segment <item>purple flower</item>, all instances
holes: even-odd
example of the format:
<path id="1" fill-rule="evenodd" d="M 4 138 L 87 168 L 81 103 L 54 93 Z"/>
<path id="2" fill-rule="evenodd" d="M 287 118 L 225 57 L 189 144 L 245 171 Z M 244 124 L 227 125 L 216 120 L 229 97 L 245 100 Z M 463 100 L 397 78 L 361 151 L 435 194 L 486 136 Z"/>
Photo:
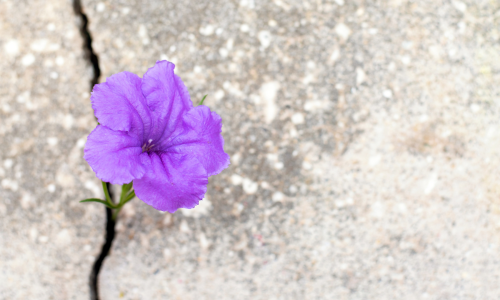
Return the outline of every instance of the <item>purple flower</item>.
<path id="1" fill-rule="evenodd" d="M 106 82 L 94 86 L 91 98 L 92 106 L 100 124 L 92 132 L 88 137 L 84 152 L 84 157 L 100 180 L 114 184 L 125 184 L 133 181 L 133 187 L 138 198 L 156 209 L 173 213 L 179 208 L 194 208 L 205 194 L 209 176 L 218 174 L 229 165 L 229 157 L 223 150 L 224 141 L 221 132 L 222 123 L 219 115 L 202 105 L 193 108 L 187 88 L 179 77 L 173 73 L 175 65 L 166 61 L 158 61 L 155 66 L 149 69 L 142 79 L 136 75 L 128 72 L 122 72 L 109 77 Z"/>

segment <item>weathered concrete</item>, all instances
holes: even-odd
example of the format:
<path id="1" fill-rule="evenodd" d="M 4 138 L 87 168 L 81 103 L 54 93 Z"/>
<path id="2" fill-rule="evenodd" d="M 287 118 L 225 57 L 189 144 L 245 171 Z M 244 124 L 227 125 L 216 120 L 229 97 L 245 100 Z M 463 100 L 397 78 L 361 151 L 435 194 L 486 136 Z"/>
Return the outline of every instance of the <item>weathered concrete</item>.
<path id="1" fill-rule="evenodd" d="M 104 77 L 125 70 L 141 75 L 159 59 L 172 60 L 196 102 L 208 93 L 206 103 L 223 117 L 226 149 L 233 159 L 230 167 L 210 180 L 208 196 L 197 209 L 169 214 L 160 214 L 137 199 L 128 204 L 120 216 L 117 239 L 101 275 L 102 299 L 498 299 L 500 295 L 500 207 L 499 170 L 500 64 L 499 1 L 471 1 L 361 1 L 334 0 L 149 1 L 114 0 L 102 2 L 84 1 Z M 40 14 L 14 4 L 2 3 L 2 33 L 2 48 L 11 38 L 20 40 L 19 53 L 2 62 L 2 74 L 13 82 L 1 81 L 1 105 L 8 104 L 12 111 L 2 111 L 2 161 L 1 244 L 1 263 L 0 282 L 13 282 L 6 289 L 0 284 L 0 297 L 23 299 L 33 294 L 38 299 L 62 298 L 57 284 L 64 280 L 67 295 L 86 296 L 87 256 L 102 242 L 102 207 L 77 204 L 79 198 L 90 195 L 84 182 L 96 182 L 81 157 L 80 141 L 94 126 L 86 92 L 89 73 L 85 73 L 75 23 L 62 2 L 52 7 L 61 14 Z M 30 29 L 44 22 L 58 24 L 53 37 L 67 47 L 56 50 L 68 56 L 56 82 L 49 85 L 51 67 L 36 63 L 23 67 L 23 57 L 31 51 L 38 62 L 57 58 L 31 50 L 31 44 L 45 35 Z M 21 96 L 30 82 L 32 100 L 40 92 L 40 106 L 31 112 Z M 74 125 L 63 130 L 65 113 L 74 115 Z M 59 137 L 57 146 L 49 146 L 48 137 Z M 57 186 L 54 193 L 45 192 L 51 182 Z M 32 269 L 33 281 L 21 280 Z M 22 141 L 32 139 L 34 144 L 15 143 L 15 137 Z M 25 11 L 25 16 L 14 15 L 13 11 Z M 18 190 L 12 192 L 14 179 Z M 23 197 L 28 190 L 32 198 Z"/>
<path id="2" fill-rule="evenodd" d="M 189 212 L 162 216 L 138 200 L 128 207 L 121 220 L 119 236 L 110 259 L 106 262 L 102 282 L 106 298 L 147 299 L 395 299 L 495 299 L 499 297 L 499 191 L 497 187 L 500 137 L 498 130 L 500 62 L 498 1 L 334 1 L 244 0 L 240 1 L 147 1 L 88 1 L 86 5 L 105 77 L 125 69 L 141 75 L 159 59 L 168 59 L 177 64 L 177 72 L 185 81 L 195 102 L 208 92 L 206 104 L 222 115 L 227 150 L 233 158 L 231 167 L 212 179 L 205 204 L 196 216 Z"/>
<path id="3" fill-rule="evenodd" d="M 86 136 L 95 125 L 89 101 L 89 82 L 92 75 L 83 58 L 82 43 L 70 0 L 34 1 L 0 1 L 0 75 L 0 195 L 0 299 L 88 299 L 88 276 L 94 255 L 98 253 L 103 238 L 104 216 L 102 207 L 79 204 L 78 200 L 99 194 L 99 183 L 82 157 Z"/>

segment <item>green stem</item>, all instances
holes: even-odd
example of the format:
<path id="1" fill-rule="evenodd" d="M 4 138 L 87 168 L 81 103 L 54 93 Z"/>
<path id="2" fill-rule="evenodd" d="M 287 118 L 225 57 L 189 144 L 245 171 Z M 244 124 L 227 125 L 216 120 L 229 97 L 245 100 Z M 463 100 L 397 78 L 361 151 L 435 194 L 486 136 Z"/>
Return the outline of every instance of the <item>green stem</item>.
<path id="1" fill-rule="evenodd" d="M 105 196 L 106 200 L 110 206 L 115 207 L 116 207 L 114 203 L 113 203 L 109 194 L 108 188 L 107 187 L 107 183 L 103 181 L 102 182 L 103 189 Z"/>
<path id="2" fill-rule="evenodd" d="M 132 187 L 132 182 L 128 183 L 130 184 L 125 184 L 122 186 L 122 190 L 120 198 L 120 203 L 122 203 L 124 199 L 125 199 L 129 192 Z"/>
<path id="3" fill-rule="evenodd" d="M 199 105 L 202 105 L 204 101 L 208 94 L 204 96 L 200 102 Z"/>
<path id="4" fill-rule="evenodd" d="M 116 208 L 112 215 L 113 222 L 114 221 L 116 221 L 118 215 L 120 210 L 121 210 L 121 207 L 117 207 L 119 208 Z"/>
<path id="5" fill-rule="evenodd" d="M 115 222 L 120 211 L 123 206 L 124 205 L 135 197 L 135 191 L 131 191 L 127 196 L 124 192 L 126 190 L 122 189 L 122 194 L 120 198 L 120 203 L 114 208 L 116 208 L 112 216 L 112 217 Z"/>
<path id="6" fill-rule="evenodd" d="M 123 205 L 131 200 L 135 197 L 135 191 L 132 191 L 125 199 L 122 205 Z"/>

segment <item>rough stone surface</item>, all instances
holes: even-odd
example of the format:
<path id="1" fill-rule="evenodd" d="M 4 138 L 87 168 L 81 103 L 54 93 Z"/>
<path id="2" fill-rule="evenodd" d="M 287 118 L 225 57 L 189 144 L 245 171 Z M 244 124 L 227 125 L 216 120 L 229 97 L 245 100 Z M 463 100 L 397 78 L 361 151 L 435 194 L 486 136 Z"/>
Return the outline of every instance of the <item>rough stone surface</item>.
<path id="1" fill-rule="evenodd" d="M 92 73 L 83 59 L 82 42 L 70 1 L 63 0 L 0 1 L 0 97 L 0 299 L 88 299 L 88 276 L 94 257 L 99 251 L 103 237 L 104 211 L 102 207 L 79 204 L 78 200 L 100 195 L 99 183 L 82 157 L 86 136 L 95 125 L 89 101 L 89 85 Z"/>
<path id="2" fill-rule="evenodd" d="M 332 0 L 147 1 L 115 0 L 101 2 L 88 0 L 84 4 L 104 78 L 124 69 L 141 75 L 159 59 L 173 60 L 195 103 L 208 93 L 205 103 L 222 116 L 226 151 L 231 155 L 231 167 L 211 179 L 206 199 L 195 209 L 162 215 L 136 198 L 120 213 L 117 238 L 99 280 L 104 299 L 500 299 L 500 175 L 500 31 L 500 2 L 485 0 L 362 1 Z M 2 46 L 8 60 L 2 61 L 1 104 L 1 129 L 2 191 L 0 243 L 10 245 L 0 249 L 0 298 L 24 299 L 37 288 L 44 291 L 37 299 L 58 298 L 54 277 L 65 278 L 69 295 L 86 296 L 87 258 L 96 252 L 81 250 L 85 243 L 95 250 L 102 238 L 102 211 L 95 205 L 81 206 L 76 200 L 89 194 L 84 182 L 96 182 L 80 156 L 76 143 L 90 131 L 92 116 L 86 92 L 88 72 L 81 57 L 76 25 L 60 4 L 52 7 L 62 15 L 38 14 L 12 1 L 1 2 Z M 56 82 L 48 84 L 52 69 L 46 64 L 28 63 L 32 52 L 36 62 L 51 60 L 58 54 L 37 54 L 30 45 L 42 37 L 45 18 L 59 26 L 52 34 L 59 43 L 68 39 L 67 47 L 56 50 L 68 56 Z M 48 100 L 33 110 L 22 97 L 26 84 Z M 58 112 L 87 120 L 66 129 L 55 121 Z M 54 242 L 59 235 L 71 235 L 72 242 L 63 249 Z M 32 208 L 26 207 L 22 191 L 30 191 L 37 203 Z M 60 168 L 74 175 L 71 186 L 57 173 Z M 35 284 L 22 278 L 30 261 Z M 12 55 L 10 39 L 19 39 L 19 53 Z M 34 140 L 33 146 L 17 146 L 16 140 Z M 22 23 L 9 9 L 26 12 Z M 45 191 L 53 181 L 56 187 L 54 194 Z M 58 137 L 58 145 L 51 148 L 51 137 Z M 53 241 L 42 244 L 42 235 Z"/>
<path id="3" fill-rule="evenodd" d="M 146 299 L 496 299 L 500 297 L 499 240 L 500 218 L 498 181 L 500 134 L 498 127 L 500 93 L 499 1 L 358 1 L 223 0 L 217 1 L 126 1 L 86 2 L 104 77 L 127 69 L 141 75 L 159 59 L 168 59 L 177 64 L 177 72 L 185 81 L 195 102 L 207 93 L 206 103 L 223 117 L 226 149 L 233 159 L 230 168 L 212 179 L 204 206 L 189 212 L 162 215 L 136 200 L 121 217 L 119 236 L 102 275 L 103 291 L 107 298 Z"/>

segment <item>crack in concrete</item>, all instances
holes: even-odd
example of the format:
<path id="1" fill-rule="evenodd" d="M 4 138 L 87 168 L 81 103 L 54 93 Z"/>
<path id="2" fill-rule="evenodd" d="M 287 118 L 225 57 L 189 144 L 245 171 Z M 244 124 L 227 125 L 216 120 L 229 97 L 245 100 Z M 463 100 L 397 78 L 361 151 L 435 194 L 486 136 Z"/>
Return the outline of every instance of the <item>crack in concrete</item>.
<path id="1" fill-rule="evenodd" d="M 84 44 L 83 46 L 85 54 L 85 59 L 92 65 L 93 73 L 93 77 L 90 82 L 90 91 L 92 91 L 94 85 L 98 83 L 101 73 L 99 65 L 99 59 L 92 47 L 92 38 L 88 26 L 88 18 L 85 14 L 80 0 L 73 0 L 73 6 L 74 12 L 78 17 L 80 22 L 79 26 L 80 34 L 84 40 Z M 89 278 L 90 296 L 91 300 L 99 300 L 98 285 L 98 276 L 104 260 L 109 253 L 115 236 L 115 222 L 112 217 L 112 210 L 106 207 L 105 206 L 106 218 L 106 229 L 105 242 L 100 253 L 94 263 Z M 109 182 L 107 184 L 111 199 L 113 198 Z"/>
<path id="2" fill-rule="evenodd" d="M 84 12 L 82 5 L 80 0 L 73 0 L 73 5 L 74 13 L 78 16 L 81 23 L 79 25 L 80 34 L 84 40 L 84 46 L 83 46 L 85 53 L 85 57 L 92 66 L 94 74 L 93 78 L 91 79 L 91 83 L 90 90 L 92 90 L 94 85 L 98 83 L 101 72 L 99 65 L 99 60 L 92 47 L 92 38 L 90 32 L 88 28 L 88 18 Z"/>

